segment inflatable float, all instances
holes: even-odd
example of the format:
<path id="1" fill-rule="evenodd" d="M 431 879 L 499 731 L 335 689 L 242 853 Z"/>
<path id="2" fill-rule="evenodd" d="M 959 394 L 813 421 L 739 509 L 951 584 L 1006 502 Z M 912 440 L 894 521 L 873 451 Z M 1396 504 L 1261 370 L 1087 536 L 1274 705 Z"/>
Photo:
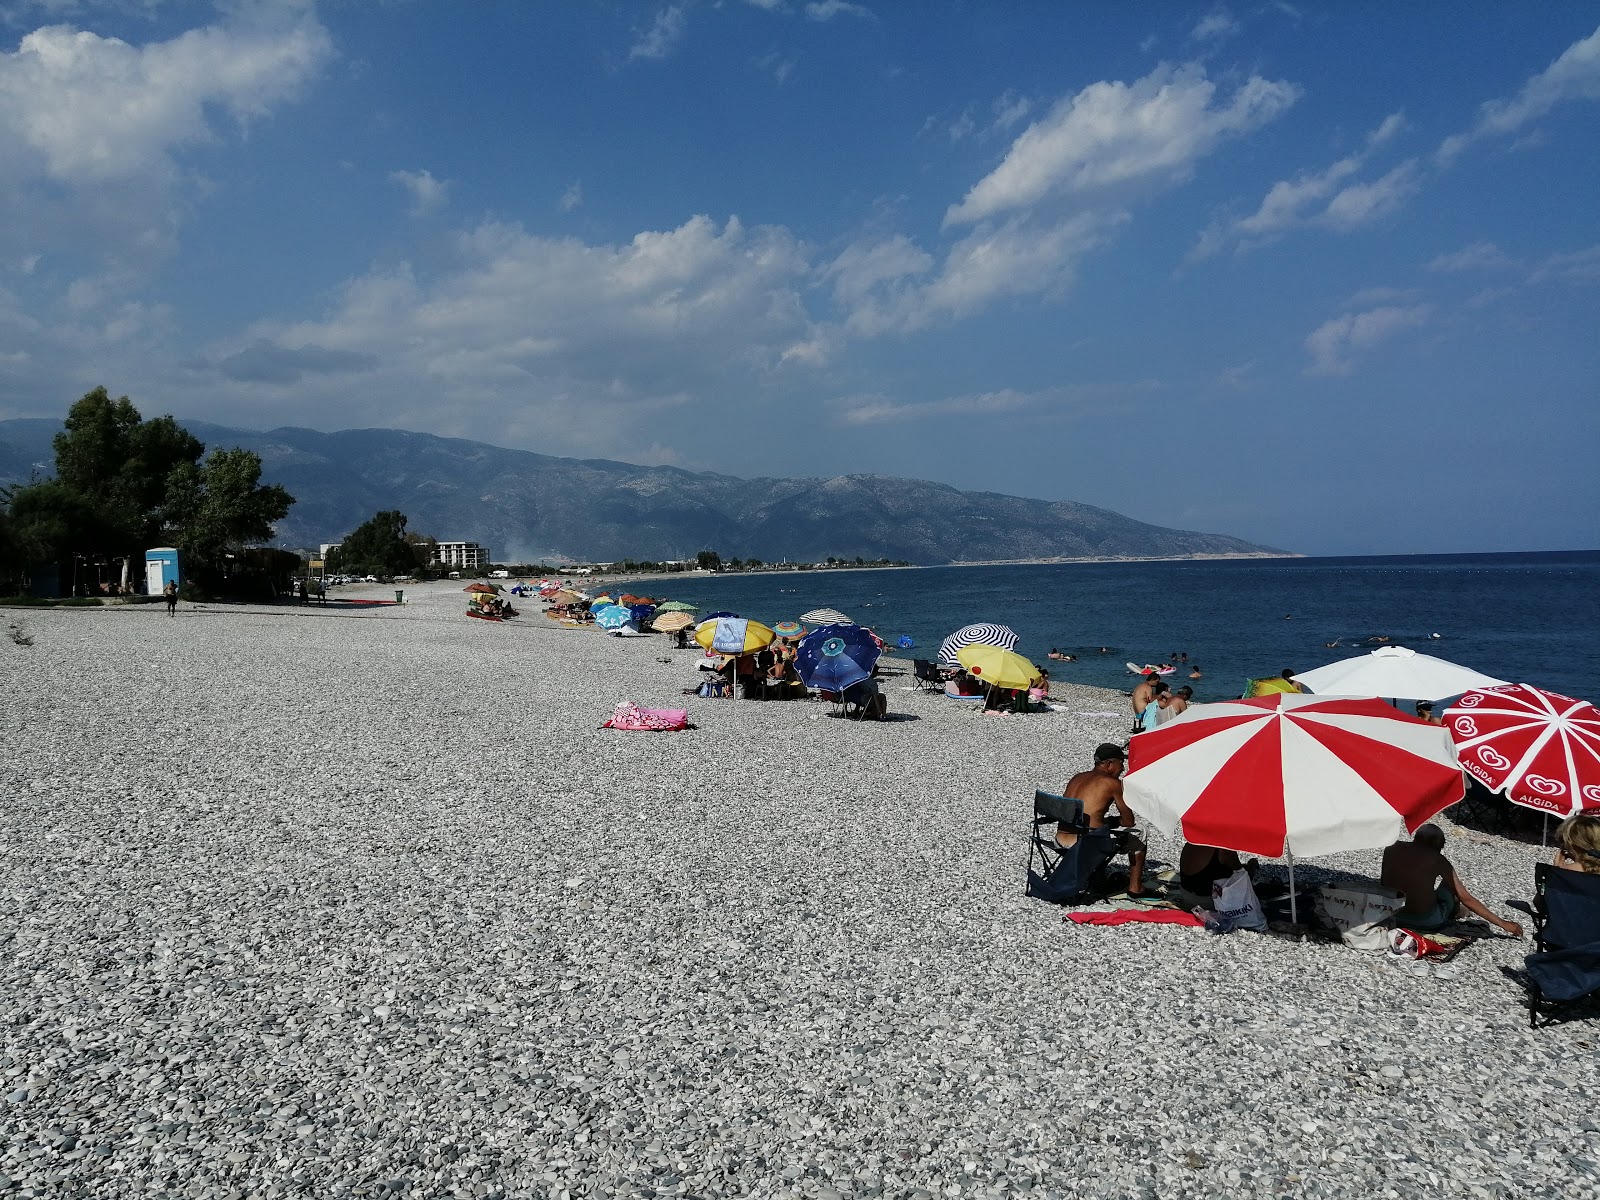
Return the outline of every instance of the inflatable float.
<path id="1" fill-rule="evenodd" d="M 962 701 L 970 701 L 983 702 L 986 698 L 984 693 L 980 692 L 976 694 L 962 694 L 957 691 L 951 690 L 951 687 L 947 685 L 943 692 L 946 698 Z"/>
<path id="2" fill-rule="evenodd" d="M 1130 661 L 1125 664 L 1129 672 L 1139 675 L 1146 675 L 1153 673 L 1163 677 L 1173 675 L 1176 671 L 1176 666 L 1168 664 L 1160 665 L 1147 664 L 1140 666 Z"/>

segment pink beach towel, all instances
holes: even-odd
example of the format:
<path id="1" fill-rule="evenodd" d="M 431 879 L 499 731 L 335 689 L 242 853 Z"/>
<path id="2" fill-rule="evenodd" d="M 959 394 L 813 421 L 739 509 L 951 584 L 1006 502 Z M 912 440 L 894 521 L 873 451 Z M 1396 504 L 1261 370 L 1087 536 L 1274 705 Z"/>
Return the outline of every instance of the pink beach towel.
<path id="1" fill-rule="evenodd" d="M 630 702 L 623 702 L 617 706 L 612 716 L 601 727 L 637 731 L 680 731 L 689 726 L 687 709 L 643 709 Z"/>

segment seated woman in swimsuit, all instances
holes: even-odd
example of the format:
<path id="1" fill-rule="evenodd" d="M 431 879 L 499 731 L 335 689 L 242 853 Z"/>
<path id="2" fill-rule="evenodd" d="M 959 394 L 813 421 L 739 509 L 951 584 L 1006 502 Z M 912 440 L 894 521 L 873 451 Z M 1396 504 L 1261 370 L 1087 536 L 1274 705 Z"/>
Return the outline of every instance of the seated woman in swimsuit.
<path id="1" fill-rule="evenodd" d="M 1583 813 L 1567 817 L 1556 830 L 1555 838 L 1558 848 L 1552 863 L 1558 868 L 1600 875 L 1600 814 Z"/>
<path id="2" fill-rule="evenodd" d="M 1179 881 L 1184 890 L 1202 897 L 1211 897 L 1213 884 L 1227 878 L 1242 868 L 1254 873 L 1255 860 L 1246 866 L 1233 851 L 1189 842 L 1181 850 L 1179 862 Z"/>

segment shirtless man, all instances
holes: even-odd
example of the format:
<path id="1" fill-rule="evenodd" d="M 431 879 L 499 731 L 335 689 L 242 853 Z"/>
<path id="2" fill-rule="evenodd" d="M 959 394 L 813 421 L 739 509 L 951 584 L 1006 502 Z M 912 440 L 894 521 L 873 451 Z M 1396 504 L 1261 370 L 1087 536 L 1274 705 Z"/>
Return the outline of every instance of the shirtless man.
<path id="1" fill-rule="evenodd" d="M 1424 933 L 1440 930 L 1455 919 L 1459 905 L 1513 937 L 1521 937 L 1524 931 L 1518 923 L 1500 919 L 1472 895 L 1442 852 L 1446 839 L 1442 828 L 1432 823 L 1420 827 L 1410 842 L 1396 842 L 1384 851 L 1380 883 L 1404 894 L 1407 903 L 1391 920 L 1393 924 Z"/>
<path id="2" fill-rule="evenodd" d="M 1134 717 L 1134 731 L 1143 730 L 1143 715 L 1145 710 L 1154 699 L 1156 686 L 1159 681 L 1159 675 L 1155 672 L 1149 672 L 1131 692 L 1131 704 Z"/>
<path id="3" fill-rule="evenodd" d="M 1188 686 L 1183 686 L 1173 693 L 1169 708 L 1169 719 L 1186 711 L 1193 695 L 1193 689 Z"/>
<path id="4" fill-rule="evenodd" d="M 1135 816 L 1124 800 L 1121 776 L 1125 768 L 1125 752 L 1117 744 L 1103 743 L 1096 748 L 1093 768 L 1073 775 L 1062 790 L 1062 797 L 1079 800 L 1090 829 L 1107 829 L 1119 852 L 1128 854 L 1129 868 L 1128 895 L 1135 899 L 1147 895 L 1141 889 L 1146 847 L 1134 830 Z M 1074 844 L 1077 836 L 1057 829 L 1057 841 L 1066 847 Z M 1116 809 L 1115 824 L 1111 820 L 1113 804 Z"/>

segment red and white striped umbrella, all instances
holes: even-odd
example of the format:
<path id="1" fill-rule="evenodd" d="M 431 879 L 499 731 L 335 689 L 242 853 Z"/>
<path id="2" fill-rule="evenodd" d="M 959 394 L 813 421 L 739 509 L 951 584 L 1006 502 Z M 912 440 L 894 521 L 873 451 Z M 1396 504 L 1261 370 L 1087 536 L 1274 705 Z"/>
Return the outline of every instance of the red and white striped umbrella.
<path id="1" fill-rule="evenodd" d="M 1449 735 L 1376 699 L 1280 693 L 1261 697 L 1193 706 L 1171 721 L 1132 738 L 1124 790 L 1132 810 L 1167 832 L 1201 844 L 1270 857 L 1304 857 L 1386 846 L 1464 797 L 1464 782 Z"/>
<path id="2" fill-rule="evenodd" d="M 1503 792 L 1512 803 L 1562 817 L 1583 811 L 1600 811 L 1600 712 L 1593 704 L 1522 684 L 1468 692 L 1443 713 L 1443 721 L 1455 742 L 1462 767 L 1492 790 Z"/>

